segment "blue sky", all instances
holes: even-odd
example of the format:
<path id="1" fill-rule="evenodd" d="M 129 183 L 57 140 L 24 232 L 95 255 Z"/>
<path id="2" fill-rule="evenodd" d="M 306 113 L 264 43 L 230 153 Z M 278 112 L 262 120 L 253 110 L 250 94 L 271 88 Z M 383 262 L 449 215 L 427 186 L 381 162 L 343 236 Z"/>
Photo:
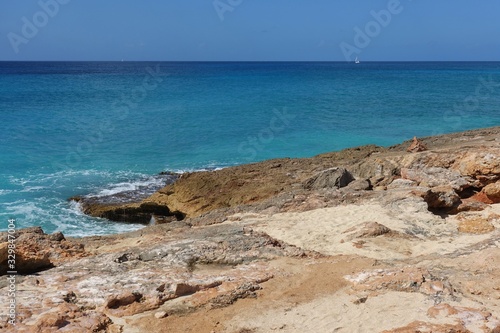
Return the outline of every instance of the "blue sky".
<path id="1" fill-rule="evenodd" d="M 0 0 L 0 60 L 111 60 L 220 61 L 342 61 L 356 56 L 365 61 L 450 60 L 500 60 L 500 0 L 401 0 L 396 8 L 398 0 L 166 0 L 43 0 L 39 1 L 17 0 Z M 388 13 L 381 22 L 376 20 L 373 13 Z M 348 54 L 342 51 L 341 45 L 350 45 Z M 360 30 L 366 37 L 361 37 L 355 38 Z M 42 3 L 46 3 L 48 9 L 43 9 Z"/>

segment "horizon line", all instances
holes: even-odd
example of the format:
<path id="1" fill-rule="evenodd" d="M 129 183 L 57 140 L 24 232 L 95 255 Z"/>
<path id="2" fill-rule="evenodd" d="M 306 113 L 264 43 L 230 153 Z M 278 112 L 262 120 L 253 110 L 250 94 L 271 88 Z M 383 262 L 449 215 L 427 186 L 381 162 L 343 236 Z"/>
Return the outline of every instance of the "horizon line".
<path id="1" fill-rule="evenodd" d="M 130 62 L 169 62 L 173 63 L 177 62 L 188 63 L 289 63 L 293 62 L 314 63 L 314 62 L 321 63 L 354 63 L 354 61 L 338 60 L 0 60 L 0 62 Z M 500 62 L 500 60 L 365 60 L 360 63 L 394 63 L 398 62 L 402 63 L 415 62 L 422 62 L 420 63 L 429 62 Z"/>

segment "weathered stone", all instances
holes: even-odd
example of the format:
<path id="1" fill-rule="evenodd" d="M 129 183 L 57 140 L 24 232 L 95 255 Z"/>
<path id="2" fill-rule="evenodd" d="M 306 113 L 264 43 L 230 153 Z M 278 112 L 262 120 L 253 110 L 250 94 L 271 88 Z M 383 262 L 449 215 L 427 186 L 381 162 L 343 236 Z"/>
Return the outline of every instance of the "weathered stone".
<path id="1" fill-rule="evenodd" d="M 438 167 L 431 167 L 427 168 L 401 168 L 401 178 L 414 181 L 421 186 L 431 187 L 444 186 L 451 186 L 455 191 L 460 191 L 472 185 L 467 179 L 461 176 L 458 172 L 444 168 Z"/>
<path id="2" fill-rule="evenodd" d="M 431 275 L 427 270 L 421 268 L 409 267 L 399 270 L 379 270 L 368 272 L 364 272 L 354 276 L 346 276 L 345 278 L 355 284 L 353 289 L 358 290 L 367 291 L 372 290 L 389 289 L 399 291 L 414 292 L 418 291 L 422 284 L 426 281 L 431 280 Z"/>
<path id="3" fill-rule="evenodd" d="M 427 150 L 427 148 L 424 143 L 417 139 L 417 137 L 414 137 L 413 140 L 412 144 L 408 147 L 407 151 L 412 153 L 421 152 Z"/>
<path id="4" fill-rule="evenodd" d="M 247 313 L 250 321 L 249 330 L 261 331 L 288 330 L 309 332 L 341 329 L 347 331 L 381 331 L 393 326 L 388 332 L 439 332 L 494 331 L 498 325 L 500 289 L 498 238 L 498 206 L 475 201 L 473 194 L 479 191 L 486 199 L 495 190 L 493 162 L 500 129 L 479 131 L 488 141 L 463 134 L 421 140 L 432 150 L 410 155 L 405 152 L 407 144 L 390 148 L 363 148 L 328 154 L 309 159 L 286 159 L 184 176 L 178 182 L 133 205 L 145 211 L 178 209 L 188 215 L 185 220 L 150 226 L 134 233 L 70 240 L 61 234 L 45 235 L 39 227 L 17 233 L 22 253 L 32 256 L 49 254 L 47 258 L 54 268 L 18 277 L 17 332 L 129 332 L 244 331 L 233 322 Z M 336 182 L 326 177 L 319 188 L 304 188 L 305 182 L 332 168 L 347 168 L 361 179 L 371 179 L 380 191 L 367 191 L 365 181 L 354 181 L 342 189 L 337 189 Z M 472 174 L 460 174 L 463 160 L 479 149 L 482 160 Z M 0 280 L 0 302 L 7 304 L 8 282 Z M 302 327 L 301 320 L 286 321 L 294 311 L 309 317 Z M 0 234 L 0 257 L 7 254 L 6 234 Z M 356 327 L 358 318 L 373 322 L 372 326 Z M 399 179 L 401 168 L 417 180 Z M 444 209 L 446 214 L 429 213 L 428 206 Z M 223 309 L 241 298 L 256 298 L 237 303 L 237 308 Z M 114 206 L 113 210 L 125 209 L 125 216 L 132 204 Z M 0 330 L 11 333 L 11 327 L 2 320 Z M 381 321 L 381 314 L 398 323 Z M 269 314 L 271 324 L 259 320 Z M 78 244 L 86 244 L 87 254 Z M 482 234 L 477 236 L 463 234 L 470 232 Z"/>
<path id="5" fill-rule="evenodd" d="M 200 286 L 196 285 L 192 285 L 184 283 L 180 283 L 176 285 L 176 286 L 174 294 L 178 297 L 192 294 L 200 290 L 201 288 Z"/>
<path id="6" fill-rule="evenodd" d="M 452 214 L 456 214 L 462 212 L 482 211 L 488 207 L 488 204 L 484 203 L 485 202 L 475 200 L 471 198 L 467 199 L 462 199 L 458 206 L 453 210 L 451 212 Z"/>
<path id="7" fill-rule="evenodd" d="M 367 222 L 343 232 L 347 234 L 347 239 L 377 237 L 391 232 L 391 230 L 385 226 L 377 222 Z"/>
<path id="8" fill-rule="evenodd" d="M 482 191 L 486 196 L 487 198 L 491 200 L 492 203 L 500 203 L 500 182 L 495 182 L 497 183 L 490 184 L 483 188 Z"/>
<path id="9" fill-rule="evenodd" d="M 373 188 L 369 179 L 358 179 L 351 182 L 347 185 L 347 189 L 355 191 L 361 191 L 370 190 Z"/>
<path id="10" fill-rule="evenodd" d="M 467 218 L 460 221 L 458 227 L 458 231 L 463 233 L 478 234 L 483 234 L 491 232 L 495 230 L 495 226 L 491 223 L 492 217 L 486 218 L 478 217 L 473 218 Z"/>
<path id="11" fill-rule="evenodd" d="M 62 233 L 58 233 L 51 235 L 46 235 L 40 227 L 21 229 L 14 234 L 15 239 L 15 267 L 7 267 L 8 260 L 8 243 L 0 243 L 0 275 L 6 274 L 6 270 L 15 270 L 21 274 L 28 274 L 37 272 L 41 270 L 53 267 L 67 260 L 80 257 L 87 255 L 86 254 L 82 245 L 76 242 L 70 241 L 66 241 Z M 7 240 L 6 233 L 2 233 L 1 239 Z"/>
<path id="12" fill-rule="evenodd" d="M 135 302 L 137 302 L 141 300 L 142 296 L 143 295 L 137 292 L 128 292 L 123 294 L 110 297 L 107 301 L 105 307 L 111 309 L 116 309 L 120 307 L 129 305 Z"/>
<path id="13" fill-rule="evenodd" d="M 417 184 L 416 182 L 412 180 L 399 178 L 392 181 L 387 187 L 389 189 L 409 188 L 416 186 Z"/>
<path id="14" fill-rule="evenodd" d="M 467 329 L 464 325 L 460 324 L 436 324 L 428 323 L 420 321 L 416 321 L 409 324 L 407 326 L 389 330 L 385 330 L 380 333 L 412 333 L 421 332 L 444 333 L 471 333 L 471 331 Z"/>
<path id="15" fill-rule="evenodd" d="M 461 201 L 460 197 L 456 193 L 451 186 L 439 186 L 431 189 L 424 194 L 423 198 L 428 204 L 429 208 L 451 208 L 457 206 Z"/>
<path id="16" fill-rule="evenodd" d="M 490 148 L 482 147 L 476 151 L 468 151 L 460 158 L 456 160 L 452 168 L 464 176 L 468 176 L 477 180 L 481 186 L 485 186 L 500 179 L 500 148 Z"/>
<path id="17" fill-rule="evenodd" d="M 156 312 L 154 316 L 156 317 L 154 318 L 160 319 L 164 318 L 168 316 L 168 313 L 164 311 L 159 311 L 161 312 Z"/>
<path id="18" fill-rule="evenodd" d="M 347 186 L 350 182 L 354 181 L 354 177 L 347 170 L 343 168 L 332 168 L 323 171 L 313 177 L 309 179 L 305 182 L 304 186 L 309 189 L 337 188 L 341 188 Z"/>

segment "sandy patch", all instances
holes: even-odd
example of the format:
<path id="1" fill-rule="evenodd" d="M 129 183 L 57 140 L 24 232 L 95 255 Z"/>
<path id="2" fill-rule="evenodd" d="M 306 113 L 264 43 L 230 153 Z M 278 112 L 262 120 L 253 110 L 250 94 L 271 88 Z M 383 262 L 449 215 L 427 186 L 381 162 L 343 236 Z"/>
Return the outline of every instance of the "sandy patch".
<path id="1" fill-rule="evenodd" d="M 351 205 L 340 206 L 299 213 L 283 213 L 257 219 L 251 218 L 246 222 L 253 224 L 252 228 L 257 231 L 264 232 L 275 238 L 308 250 L 313 250 L 328 255 L 359 255 L 376 259 L 402 259 L 431 254 L 446 255 L 489 238 L 489 235 L 458 234 L 456 224 L 436 216 L 429 212 L 411 208 L 411 204 L 405 207 L 402 202 L 401 209 L 393 210 L 377 204 Z M 376 222 L 390 229 L 393 233 L 376 237 L 352 238 L 352 234 L 368 222 Z"/>

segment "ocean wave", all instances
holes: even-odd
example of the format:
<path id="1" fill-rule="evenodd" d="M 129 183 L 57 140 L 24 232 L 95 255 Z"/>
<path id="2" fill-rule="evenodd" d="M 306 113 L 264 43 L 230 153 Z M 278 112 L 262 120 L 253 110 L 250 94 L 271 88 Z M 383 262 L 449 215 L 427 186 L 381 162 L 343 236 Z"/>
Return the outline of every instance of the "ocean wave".
<path id="1" fill-rule="evenodd" d="M 43 186 L 26 186 L 19 192 L 35 192 L 47 189 L 47 187 Z"/>
<path id="2" fill-rule="evenodd" d="M 91 196 L 98 197 L 109 196 L 114 195 L 125 192 L 134 191 L 138 191 L 142 189 L 160 188 L 163 187 L 165 182 L 168 181 L 167 177 L 161 176 L 153 176 L 143 179 L 134 180 L 127 182 L 121 182 L 113 184 L 109 184 L 108 188 L 101 190 L 96 194 Z"/>
<path id="3" fill-rule="evenodd" d="M 134 231 L 145 227 L 141 224 L 121 223 L 111 222 L 104 219 L 89 217 L 83 213 L 78 203 L 45 198 L 38 198 L 34 201 L 20 200 L 3 204 L 4 209 L 0 214 L 0 219 L 5 220 L 12 218 L 16 219 L 16 225 L 18 229 L 34 226 L 41 226 L 46 233 L 61 232 L 66 236 L 71 237 L 78 237 L 113 234 Z M 1 224 L 0 231 L 5 231 L 5 225 Z"/>

